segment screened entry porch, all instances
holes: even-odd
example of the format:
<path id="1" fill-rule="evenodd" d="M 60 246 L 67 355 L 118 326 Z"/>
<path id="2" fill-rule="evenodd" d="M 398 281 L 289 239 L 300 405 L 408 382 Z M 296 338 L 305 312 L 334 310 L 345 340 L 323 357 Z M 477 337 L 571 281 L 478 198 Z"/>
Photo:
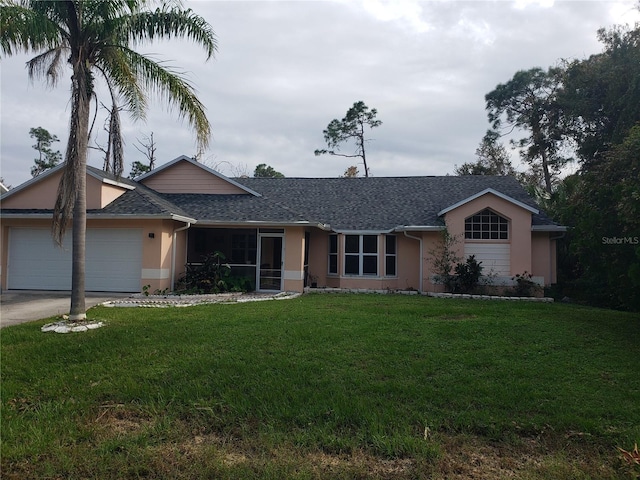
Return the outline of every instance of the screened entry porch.
<path id="1" fill-rule="evenodd" d="M 248 280 L 252 290 L 259 291 L 283 291 L 283 267 L 284 229 L 245 229 L 241 228 L 235 229 L 208 227 L 193 227 L 188 230 L 187 245 L 187 267 L 201 265 L 206 257 L 216 252 L 220 252 L 224 257 L 223 263 L 227 263 L 231 268 L 231 276 Z"/>

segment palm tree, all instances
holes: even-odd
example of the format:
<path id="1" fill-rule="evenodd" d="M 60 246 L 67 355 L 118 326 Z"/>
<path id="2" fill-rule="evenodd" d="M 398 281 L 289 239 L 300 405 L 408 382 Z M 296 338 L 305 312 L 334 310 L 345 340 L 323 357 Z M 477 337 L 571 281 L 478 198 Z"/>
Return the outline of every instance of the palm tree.
<path id="1" fill-rule="evenodd" d="M 135 52 L 131 47 L 158 38 L 187 38 L 203 47 L 209 60 L 217 49 L 215 35 L 206 20 L 190 11 L 163 3 L 155 10 L 147 9 L 147 0 L 0 0 L 0 48 L 3 54 L 9 56 L 19 52 L 38 53 L 27 63 L 29 78 L 45 78 L 52 86 L 61 77 L 66 62 L 72 68 L 70 129 L 65 158 L 66 163 L 60 183 L 53 216 L 52 231 L 55 240 L 60 244 L 70 219 L 72 219 L 72 284 L 70 320 L 74 321 L 86 319 L 85 294 L 86 172 L 89 132 L 90 102 L 95 93 L 94 84 L 97 76 L 106 82 L 114 106 L 120 100 L 136 120 L 144 118 L 147 105 L 147 93 L 156 93 L 178 110 L 180 117 L 186 118 L 195 131 L 199 148 L 205 149 L 210 139 L 210 126 L 201 103 L 196 96 L 193 88 L 180 74 L 145 56 Z M 122 144 L 119 129 L 119 117 L 109 121 L 118 130 L 112 139 L 115 173 L 119 175 L 122 169 Z M 118 116 L 119 107 L 111 110 Z"/>

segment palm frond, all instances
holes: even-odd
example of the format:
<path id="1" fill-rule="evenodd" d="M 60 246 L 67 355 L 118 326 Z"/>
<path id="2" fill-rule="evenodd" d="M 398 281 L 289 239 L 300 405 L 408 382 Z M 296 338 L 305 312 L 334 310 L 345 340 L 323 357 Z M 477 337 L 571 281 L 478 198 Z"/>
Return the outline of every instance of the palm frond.
<path id="1" fill-rule="evenodd" d="M 109 113 L 109 134 L 107 151 L 112 152 L 113 157 L 112 170 L 116 177 L 120 177 L 124 167 L 124 145 L 120 117 L 120 113 L 121 107 L 118 106 L 117 95 L 109 78 L 105 74 L 105 80 L 109 90 L 112 102 L 112 107 Z M 106 159 L 107 163 L 110 159 Z"/>
<path id="2" fill-rule="evenodd" d="M 185 38 L 194 42 L 204 48 L 208 59 L 212 58 L 217 51 L 217 42 L 215 34 L 211 27 L 205 19 L 194 13 L 191 9 L 183 10 L 176 8 L 169 8 L 165 6 L 152 12 L 142 12 L 120 19 L 121 24 L 119 29 L 122 41 L 126 37 L 134 45 L 159 38 L 165 39 L 178 38 Z"/>
<path id="3" fill-rule="evenodd" d="M 28 74 L 29 78 L 38 78 L 45 77 L 46 81 L 52 86 L 56 85 L 58 80 L 62 74 L 63 69 L 65 65 L 62 59 L 62 54 L 66 47 L 57 47 L 47 51 L 33 58 L 27 62 Z"/>
<path id="4" fill-rule="evenodd" d="M 79 64 L 74 70 L 74 74 L 72 78 L 72 96 L 71 101 L 72 105 L 69 130 L 69 138 L 65 155 L 65 165 L 58 188 L 58 193 L 53 213 L 52 228 L 52 234 L 55 241 L 61 246 L 68 223 L 72 217 L 77 199 L 85 200 L 78 195 L 86 195 L 86 190 L 80 187 L 85 184 L 87 151 L 88 147 L 88 129 L 90 106 L 90 99 L 92 94 L 87 77 L 91 73 L 84 64 Z M 84 206 L 85 202 L 79 202 Z"/>
<path id="5" fill-rule="evenodd" d="M 116 177 L 120 177 L 122 174 L 124 166 L 124 145 L 120 117 L 120 107 L 114 102 L 110 113 L 109 130 L 109 137 L 110 147 L 113 157 L 112 166 L 112 170 Z"/>
<path id="6" fill-rule="evenodd" d="M 160 99 L 167 102 L 170 107 L 177 108 L 180 117 L 186 119 L 196 132 L 197 142 L 199 147 L 206 149 L 209 143 L 211 134 L 211 127 L 205 113 L 205 108 L 198 98 L 192 85 L 183 78 L 180 73 L 172 70 L 153 60 L 130 49 L 122 49 L 122 53 L 126 56 L 132 71 L 136 76 L 140 85 L 146 90 L 159 95 Z"/>
<path id="7" fill-rule="evenodd" d="M 53 49 L 63 44 L 65 40 L 64 31 L 58 28 L 57 24 L 38 11 L 5 0 L 0 5 L 0 49 L 4 55 L 11 56 L 20 52 L 33 52 L 45 49 Z"/>
<path id="8" fill-rule="evenodd" d="M 121 48 L 110 47 L 103 50 L 101 55 L 97 58 L 96 66 L 100 71 L 108 84 L 112 98 L 116 95 L 114 88 L 117 88 L 118 92 L 134 120 L 140 120 L 145 118 L 148 103 L 145 93 L 140 86 L 138 81 L 138 77 L 132 70 L 127 57 L 123 52 Z"/>

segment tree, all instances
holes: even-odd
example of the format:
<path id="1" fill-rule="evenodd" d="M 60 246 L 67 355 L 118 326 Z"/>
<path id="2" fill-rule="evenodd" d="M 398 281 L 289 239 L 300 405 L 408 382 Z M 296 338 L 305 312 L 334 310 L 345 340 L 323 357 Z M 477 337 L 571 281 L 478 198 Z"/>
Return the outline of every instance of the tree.
<path id="1" fill-rule="evenodd" d="M 537 67 L 529 70 L 517 72 L 511 80 L 504 84 L 500 84 L 491 92 L 485 96 L 488 117 L 494 130 L 505 130 L 510 133 L 517 129 L 528 131 L 528 136 L 513 142 L 513 146 L 521 149 L 521 158 L 534 167 L 539 165 L 542 171 L 545 191 L 552 193 L 552 178 L 570 160 L 562 155 L 562 143 L 564 139 L 564 131 L 561 124 L 562 112 L 558 99 L 558 92 L 562 85 L 562 70 L 558 68 L 550 68 L 547 72 Z"/>
<path id="2" fill-rule="evenodd" d="M 151 132 L 150 136 L 144 136 L 143 140 L 137 139 L 137 141 L 141 146 L 135 145 L 133 146 L 146 157 L 148 164 L 145 164 L 139 161 L 132 162 L 132 168 L 128 178 L 134 178 L 150 171 L 154 169 L 156 157 L 156 147 L 153 132 Z"/>
<path id="3" fill-rule="evenodd" d="M 144 118 L 148 102 L 146 91 L 159 93 L 161 98 L 177 108 L 180 116 L 186 118 L 195 131 L 199 145 L 207 145 L 210 138 L 210 126 L 201 103 L 196 97 L 193 87 L 178 74 L 164 65 L 134 51 L 132 46 L 159 38 L 180 37 L 190 39 L 204 48 L 209 60 L 217 48 L 214 34 L 207 22 L 192 12 L 165 4 L 153 11 L 146 9 L 144 0 L 121 0 L 99 1 L 65 0 L 56 1 L 26 0 L 19 1 L 5 0 L 0 6 L 0 47 L 5 56 L 19 52 L 38 53 L 27 63 L 29 78 L 43 77 L 53 86 L 63 73 L 65 62 L 72 69 L 69 136 L 65 157 L 66 164 L 61 179 L 53 215 L 52 232 L 57 243 L 61 244 L 69 221 L 72 218 L 72 285 L 70 321 L 86 319 L 85 296 L 86 178 L 86 171 L 89 135 L 90 100 L 96 95 L 94 85 L 98 77 L 103 79 L 114 103 L 117 98 L 128 108 L 134 120 Z"/>
<path id="4" fill-rule="evenodd" d="M 601 306 L 634 310 L 640 310 L 640 125 L 632 128 L 622 143 L 613 146 L 606 154 L 603 160 L 591 166 L 590 170 L 566 179 L 557 193 L 561 198 L 555 198 L 552 213 L 562 222 L 573 227 L 568 234 L 568 253 L 570 260 L 564 273 L 570 287 L 577 288 L 576 296 L 587 297 L 589 302 Z"/>
<path id="5" fill-rule="evenodd" d="M 366 161 L 365 140 L 365 127 L 372 129 L 380 126 L 382 122 L 376 119 L 377 111 L 374 107 L 371 111 L 361 100 L 354 103 L 342 120 L 333 119 L 323 132 L 328 149 L 318 149 L 314 152 L 316 156 L 326 154 L 351 158 L 361 158 L 364 166 L 365 177 L 369 177 L 369 169 Z M 339 153 L 340 144 L 351 141 L 355 142 L 355 154 L 347 154 Z"/>
<path id="6" fill-rule="evenodd" d="M 94 142 L 95 146 L 89 146 L 89 148 L 96 149 L 104 153 L 103 171 L 110 172 L 122 172 L 124 160 L 123 147 L 123 143 L 120 119 L 120 112 L 124 108 L 116 104 L 116 99 L 112 97 L 113 104 L 111 108 L 102 103 L 100 106 L 108 112 L 107 118 L 102 129 L 107 133 L 107 142 L 106 146 L 99 145 L 96 139 Z M 97 115 L 97 98 L 94 96 L 96 100 L 96 110 L 92 124 L 89 133 L 89 138 L 91 136 Z"/>
<path id="7" fill-rule="evenodd" d="M 283 174 L 277 171 L 272 167 L 263 163 L 256 166 L 253 176 L 256 178 L 284 178 Z"/>
<path id="8" fill-rule="evenodd" d="M 36 139 L 36 144 L 32 146 L 39 154 L 38 158 L 33 160 L 35 164 L 31 169 L 31 173 L 32 177 L 35 177 L 47 170 L 52 168 L 59 164 L 61 160 L 61 153 L 58 151 L 54 151 L 50 148 L 53 143 L 59 141 L 58 137 L 52 134 L 42 127 L 38 127 L 29 129 L 29 136 Z"/>
<path id="9" fill-rule="evenodd" d="M 558 273 L 563 293 L 595 305 L 640 311 L 640 246 L 636 242 L 640 237 L 640 192 L 637 188 L 640 184 L 640 128 L 640 26 L 634 27 L 620 26 L 598 30 L 598 37 L 604 45 L 603 51 L 584 60 L 575 61 L 567 65 L 562 88 L 558 98 L 564 117 L 562 122 L 575 143 L 580 169 L 575 175 L 565 178 L 546 206 L 550 214 L 560 222 L 571 227 L 564 238 L 558 243 Z"/>
<path id="10" fill-rule="evenodd" d="M 583 167 L 588 169 L 592 162 L 606 161 L 606 152 L 613 146 L 622 142 L 630 130 L 640 119 L 640 29 L 637 24 L 635 28 L 617 26 L 608 30 L 602 29 L 598 31 L 598 38 L 604 45 L 604 51 L 581 61 L 577 60 L 567 65 L 563 89 L 559 98 L 569 122 L 570 134 L 577 144 L 577 152 Z"/>
<path id="11" fill-rule="evenodd" d="M 354 165 L 347 168 L 342 176 L 342 177 L 347 178 L 354 178 L 358 177 L 359 173 L 357 166 Z"/>
<path id="12" fill-rule="evenodd" d="M 500 135 L 497 131 L 488 130 L 476 151 L 477 162 L 463 163 L 460 167 L 456 166 L 453 172 L 457 175 L 516 175 L 516 171 L 512 165 L 509 155 L 504 145 L 498 142 Z"/>

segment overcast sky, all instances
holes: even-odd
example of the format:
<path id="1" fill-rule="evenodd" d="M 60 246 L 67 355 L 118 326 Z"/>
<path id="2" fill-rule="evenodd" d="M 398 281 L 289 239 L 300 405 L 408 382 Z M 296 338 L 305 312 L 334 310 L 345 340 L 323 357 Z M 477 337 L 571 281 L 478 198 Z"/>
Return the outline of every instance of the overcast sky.
<path id="1" fill-rule="evenodd" d="M 452 173 L 455 165 L 475 160 L 475 151 L 488 126 L 483 97 L 500 83 L 508 81 L 516 71 L 536 67 L 549 68 L 563 59 L 583 59 L 602 50 L 596 36 L 597 28 L 640 21 L 634 1 L 423 1 L 338 0 L 334 1 L 191 1 L 184 4 L 205 18 L 215 30 L 220 48 L 215 58 L 205 63 L 204 51 L 186 42 L 157 43 L 137 49 L 180 69 L 196 87 L 213 128 L 213 141 L 201 161 L 225 174 L 252 173 L 256 165 L 264 162 L 289 177 L 338 177 L 355 161 L 340 157 L 314 156 L 314 150 L 325 146 L 322 132 L 333 118 L 341 119 L 354 102 L 361 100 L 376 110 L 382 125 L 368 133 L 367 158 L 372 176 L 442 175 Z M 37 153 L 28 134 L 30 128 L 42 126 L 61 139 L 53 146 L 64 154 L 69 120 L 69 81 L 63 81 L 53 90 L 40 81 L 28 82 L 25 64 L 28 56 L 19 55 L 1 60 L 1 176 L 14 187 L 31 178 L 29 172 Z M 132 161 L 145 159 L 133 146 L 153 131 L 157 148 L 157 166 L 182 155 L 196 154 L 194 136 L 187 124 L 155 100 L 145 122 L 133 123 L 125 113 L 123 118 L 126 147 L 126 176 Z M 88 163 L 101 168 L 103 154 L 93 149 Z M 101 131 L 105 112 L 100 111 L 95 130 Z M 103 91 L 100 101 L 109 102 Z"/>

